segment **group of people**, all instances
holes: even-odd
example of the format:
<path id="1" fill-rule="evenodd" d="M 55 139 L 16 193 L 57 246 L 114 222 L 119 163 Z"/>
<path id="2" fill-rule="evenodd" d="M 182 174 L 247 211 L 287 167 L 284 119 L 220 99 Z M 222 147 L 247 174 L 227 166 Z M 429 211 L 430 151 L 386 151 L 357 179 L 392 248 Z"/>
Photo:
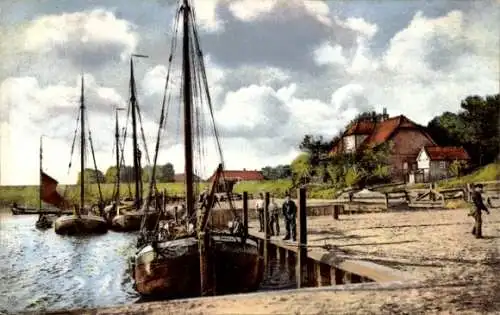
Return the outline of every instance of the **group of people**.
<path id="1" fill-rule="evenodd" d="M 268 230 L 271 236 L 280 235 L 280 228 L 279 221 L 280 209 L 281 207 L 281 213 L 283 214 L 286 234 L 283 240 L 290 240 L 296 241 L 296 221 L 297 207 L 294 201 L 292 201 L 288 192 L 283 203 L 279 208 L 278 204 L 272 195 L 267 206 L 268 212 L 265 214 L 265 200 L 264 196 L 261 192 L 254 206 L 258 215 L 260 232 L 264 232 L 264 215 L 267 216 Z"/>

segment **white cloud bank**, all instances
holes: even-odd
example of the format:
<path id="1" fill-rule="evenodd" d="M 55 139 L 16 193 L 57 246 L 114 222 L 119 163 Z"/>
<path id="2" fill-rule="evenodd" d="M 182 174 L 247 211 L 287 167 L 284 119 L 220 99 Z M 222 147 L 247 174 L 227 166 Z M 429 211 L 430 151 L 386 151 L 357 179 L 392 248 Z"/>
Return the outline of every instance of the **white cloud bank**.
<path id="1" fill-rule="evenodd" d="M 297 153 L 297 146 L 304 134 L 309 133 L 333 136 L 356 114 L 366 110 L 387 108 L 390 115 L 404 114 L 419 123 L 426 124 L 432 117 L 445 111 L 458 111 L 461 98 L 471 94 L 485 95 L 498 92 L 498 36 L 498 12 L 493 10 L 464 12 L 455 10 L 441 16 L 430 18 L 419 12 L 387 42 L 382 51 L 374 49 L 378 33 L 385 29 L 360 17 L 336 17 L 325 3 L 317 1 L 210 1 L 196 0 L 198 16 L 205 31 L 223 36 L 232 26 L 228 19 L 222 21 L 220 12 L 230 13 L 235 20 L 246 23 L 247 32 L 255 32 L 261 16 L 275 14 L 284 8 L 304 20 L 313 19 L 329 27 L 347 30 L 345 34 L 338 33 L 318 39 L 319 44 L 306 57 L 319 68 L 309 70 L 295 67 L 286 68 L 271 61 L 260 66 L 242 63 L 237 67 L 230 68 L 219 65 L 206 53 L 207 70 L 219 127 L 223 136 L 222 143 L 227 168 L 259 169 L 264 166 L 290 162 Z M 38 138 L 41 133 L 51 134 L 46 140 L 45 169 L 61 182 L 74 182 L 79 167 L 76 163 L 72 173 L 66 174 L 79 92 L 79 80 L 68 83 L 42 84 L 40 79 L 20 75 L 2 81 L 0 90 L 1 158 L 0 184 L 36 184 L 38 180 Z M 107 60 L 126 56 L 134 49 L 140 38 L 140 31 L 135 32 L 133 22 L 117 19 L 111 11 L 99 10 L 40 17 L 31 22 L 25 34 L 27 50 L 42 49 L 78 64 L 81 49 L 100 58 L 86 61 L 87 65 L 103 65 Z M 90 122 L 96 143 L 98 164 L 102 171 L 115 162 L 111 150 L 113 138 L 113 106 L 126 103 L 127 96 L 86 75 Z M 151 154 L 166 72 L 166 65 L 153 65 L 144 75 L 137 75 L 141 92 L 139 101 L 146 104 L 151 115 L 145 126 Z M 173 162 L 177 172 L 182 172 L 184 166 L 179 127 L 173 127 L 178 119 L 174 114 L 160 156 L 160 163 Z M 205 175 L 210 174 L 218 161 L 213 148 L 207 151 Z M 285 34 L 275 33 L 272 28 L 265 31 L 277 41 Z M 230 37 L 225 44 L 230 52 L 232 44 Z M 255 53 L 263 43 L 255 42 Z M 348 39 L 336 40 L 342 36 L 352 36 Z M 287 54 L 283 53 L 280 58 L 287 61 Z M 125 83 L 127 78 L 118 78 Z"/>

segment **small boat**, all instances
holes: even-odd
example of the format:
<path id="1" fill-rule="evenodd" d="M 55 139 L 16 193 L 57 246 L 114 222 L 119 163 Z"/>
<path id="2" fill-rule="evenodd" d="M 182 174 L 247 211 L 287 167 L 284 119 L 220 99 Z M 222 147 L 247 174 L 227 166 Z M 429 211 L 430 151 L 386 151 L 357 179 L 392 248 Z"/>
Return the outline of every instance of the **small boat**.
<path id="1" fill-rule="evenodd" d="M 81 82 L 80 113 L 80 150 L 80 207 L 75 207 L 75 211 L 73 215 L 60 216 L 55 222 L 54 227 L 56 234 L 73 235 L 96 233 L 106 233 L 108 229 L 108 222 L 102 217 L 91 214 L 83 214 L 85 195 L 85 170 L 85 118 L 84 87 L 84 79 L 82 74 Z M 89 131 L 89 140 L 92 148 L 92 143 Z M 94 158 L 94 165 L 95 163 L 95 157 L 92 150 L 92 154 Z M 99 186 L 99 191 L 102 196 L 101 192 L 99 184 Z M 101 205 L 102 203 L 102 197 L 101 198 Z"/>
<path id="2" fill-rule="evenodd" d="M 39 229 L 43 230 L 51 228 L 53 224 L 52 220 L 50 220 L 47 216 L 42 214 L 39 217 L 35 224 L 36 228 Z"/>
<path id="3" fill-rule="evenodd" d="M 108 228 L 107 227 L 107 221 L 103 218 L 99 216 L 91 215 L 78 215 L 73 215 L 65 216 L 58 218 L 55 222 L 54 226 L 56 234 L 69 235 L 75 235 L 93 233 L 106 233 Z"/>
<path id="4" fill-rule="evenodd" d="M 133 63 L 132 57 L 146 57 L 148 56 L 134 54 L 130 59 L 130 71 L 129 88 L 131 92 L 131 96 L 128 110 L 131 114 L 132 128 L 133 150 L 135 191 L 135 195 L 131 204 L 124 204 L 120 199 L 120 162 L 123 162 L 123 153 L 120 160 L 119 132 L 118 115 L 116 111 L 115 116 L 115 137 L 116 165 L 117 169 L 116 180 L 116 192 L 114 205 L 118 204 L 118 207 L 114 206 L 113 210 L 115 214 L 111 219 L 111 229 L 117 231 L 137 231 L 140 229 L 142 220 L 146 209 L 142 209 L 142 181 L 141 154 L 138 146 L 137 123 L 137 117 L 140 113 L 137 102 Z"/>
<path id="5" fill-rule="evenodd" d="M 177 298 L 216 294 L 242 293 L 257 290 L 263 278 L 263 260 L 256 242 L 248 239 L 243 231 L 237 227 L 242 225 L 235 224 L 230 231 L 217 231 L 208 225 L 209 217 L 215 201 L 215 191 L 218 184 L 222 181 L 224 185 L 222 155 L 214 118 L 211 113 L 211 121 L 217 145 L 217 151 L 221 160 L 213 177 L 210 190 L 197 201 L 195 196 L 198 185 L 194 177 L 194 162 L 202 164 L 201 158 L 193 148 L 193 144 L 203 147 L 200 143 L 201 139 L 199 115 L 206 109 L 197 108 L 207 100 L 210 114 L 212 109 L 203 56 L 198 42 L 194 9 L 188 0 L 182 0 L 177 11 L 175 25 L 182 19 L 182 103 L 183 107 L 185 180 L 185 219 L 180 222 L 170 220 L 165 224 L 156 224 L 153 229 L 141 228 L 138 240 L 138 250 L 132 261 L 132 274 L 135 289 L 143 296 L 166 298 Z M 165 100 L 162 105 L 154 159 L 148 197 L 146 203 L 151 199 L 156 169 L 160 137 L 165 119 Z M 167 76 L 164 98 L 169 86 L 169 75 Z M 173 49 L 169 61 L 169 74 L 172 63 Z M 199 103 L 192 100 L 195 95 L 200 96 Z M 174 26 L 174 36 L 177 36 L 177 26 Z M 197 93 L 193 93 L 192 87 L 198 87 Z M 234 210 L 235 222 L 239 220 Z M 204 165 L 197 165 L 199 170 Z M 230 208 L 232 203 L 229 198 Z"/>
<path id="6" fill-rule="evenodd" d="M 53 214 L 57 215 L 70 214 L 72 213 L 72 211 L 60 210 L 56 209 L 54 210 L 44 209 L 40 210 L 39 208 L 31 207 L 21 207 L 14 203 L 11 207 L 11 213 L 14 215 L 36 215 L 41 213 L 46 214 Z"/>

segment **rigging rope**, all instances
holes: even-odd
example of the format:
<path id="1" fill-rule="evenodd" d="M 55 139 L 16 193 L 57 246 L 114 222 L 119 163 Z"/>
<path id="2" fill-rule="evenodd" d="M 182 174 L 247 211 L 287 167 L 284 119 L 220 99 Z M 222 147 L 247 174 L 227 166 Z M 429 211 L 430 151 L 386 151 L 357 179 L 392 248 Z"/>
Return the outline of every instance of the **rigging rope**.
<path id="1" fill-rule="evenodd" d="M 88 128 L 89 140 L 90 147 L 94 165 L 94 170 L 96 178 L 98 188 L 99 196 L 99 204 L 102 205 L 103 201 L 103 197 L 101 187 L 99 172 L 96 161 L 94 148 L 93 145 L 91 133 L 90 128 Z M 99 209 L 101 209 L 100 206 Z"/>
<path id="2" fill-rule="evenodd" d="M 67 175 L 69 175 L 71 169 L 72 163 L 72 159 L 76 142 L 77 133 L 79 128 L 80 112 L 80 110 L 78 110 L 77 118 L 76 121 L 76 125 L 72 142 L 70 154 L 70 162 L 69 160 Z M 66 199 L 68 185 L 65 185 L 63 192 L 63 198 Z"/>

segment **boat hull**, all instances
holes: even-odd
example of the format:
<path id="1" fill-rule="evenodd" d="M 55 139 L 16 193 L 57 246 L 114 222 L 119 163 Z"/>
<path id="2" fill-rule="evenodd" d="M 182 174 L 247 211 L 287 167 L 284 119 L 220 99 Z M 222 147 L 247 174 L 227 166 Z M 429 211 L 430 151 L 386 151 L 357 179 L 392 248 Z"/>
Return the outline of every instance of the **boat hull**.
<path id="1" fill-rule="evenodd" d="M 79 217 L 75 215 L 68 216 L 63 216 L 59 218 L 55 221 L 54 227 L 56 234 L 67 235 L 92 234 L 99 234 L 106 233 L 108 229 L 106 221 L 102 218 L 97 216 L 89 215 L 82 215 Z"/>
<path id="2" fill-rule="evenodd" d="M 111 222 L 111 229 L 115 231 L 121 231 L 125 232 L 136 231 L 140 230 L 142 220 L 144 216 L 144 212 L 129 212 L 131 213 L 121 214 L 114 217 Z M 146 226 L 152 229 L 156 224 L 159 214 L 155 212 L 151 213 L 148 213 L 147 221 L 146 222 Z"/>
<path id="3" fill-rule="evenodd" d="M 162 243 L 158 245 L 162 253 L 167 253 L 164 257 L 154 254 L 151 246 L 147 246 L 136 255 L 133 278 L 134 278 L 136 291 L 145 296 L 151 296 L 165 298 L 179 298 L 200 296 L 200 260 L 198 248 L 198 239 L 191 237 L 185 239 Z M 232 237 L 222 237 L 212 237 L 214 246 L 215 286 L 215 294 L 225 294 L 251 292 L 257 290 L 262 280 L 264 270 L 262 257 L 260 257 L 256 243 L 250 240 L 244 245 Z"/>

